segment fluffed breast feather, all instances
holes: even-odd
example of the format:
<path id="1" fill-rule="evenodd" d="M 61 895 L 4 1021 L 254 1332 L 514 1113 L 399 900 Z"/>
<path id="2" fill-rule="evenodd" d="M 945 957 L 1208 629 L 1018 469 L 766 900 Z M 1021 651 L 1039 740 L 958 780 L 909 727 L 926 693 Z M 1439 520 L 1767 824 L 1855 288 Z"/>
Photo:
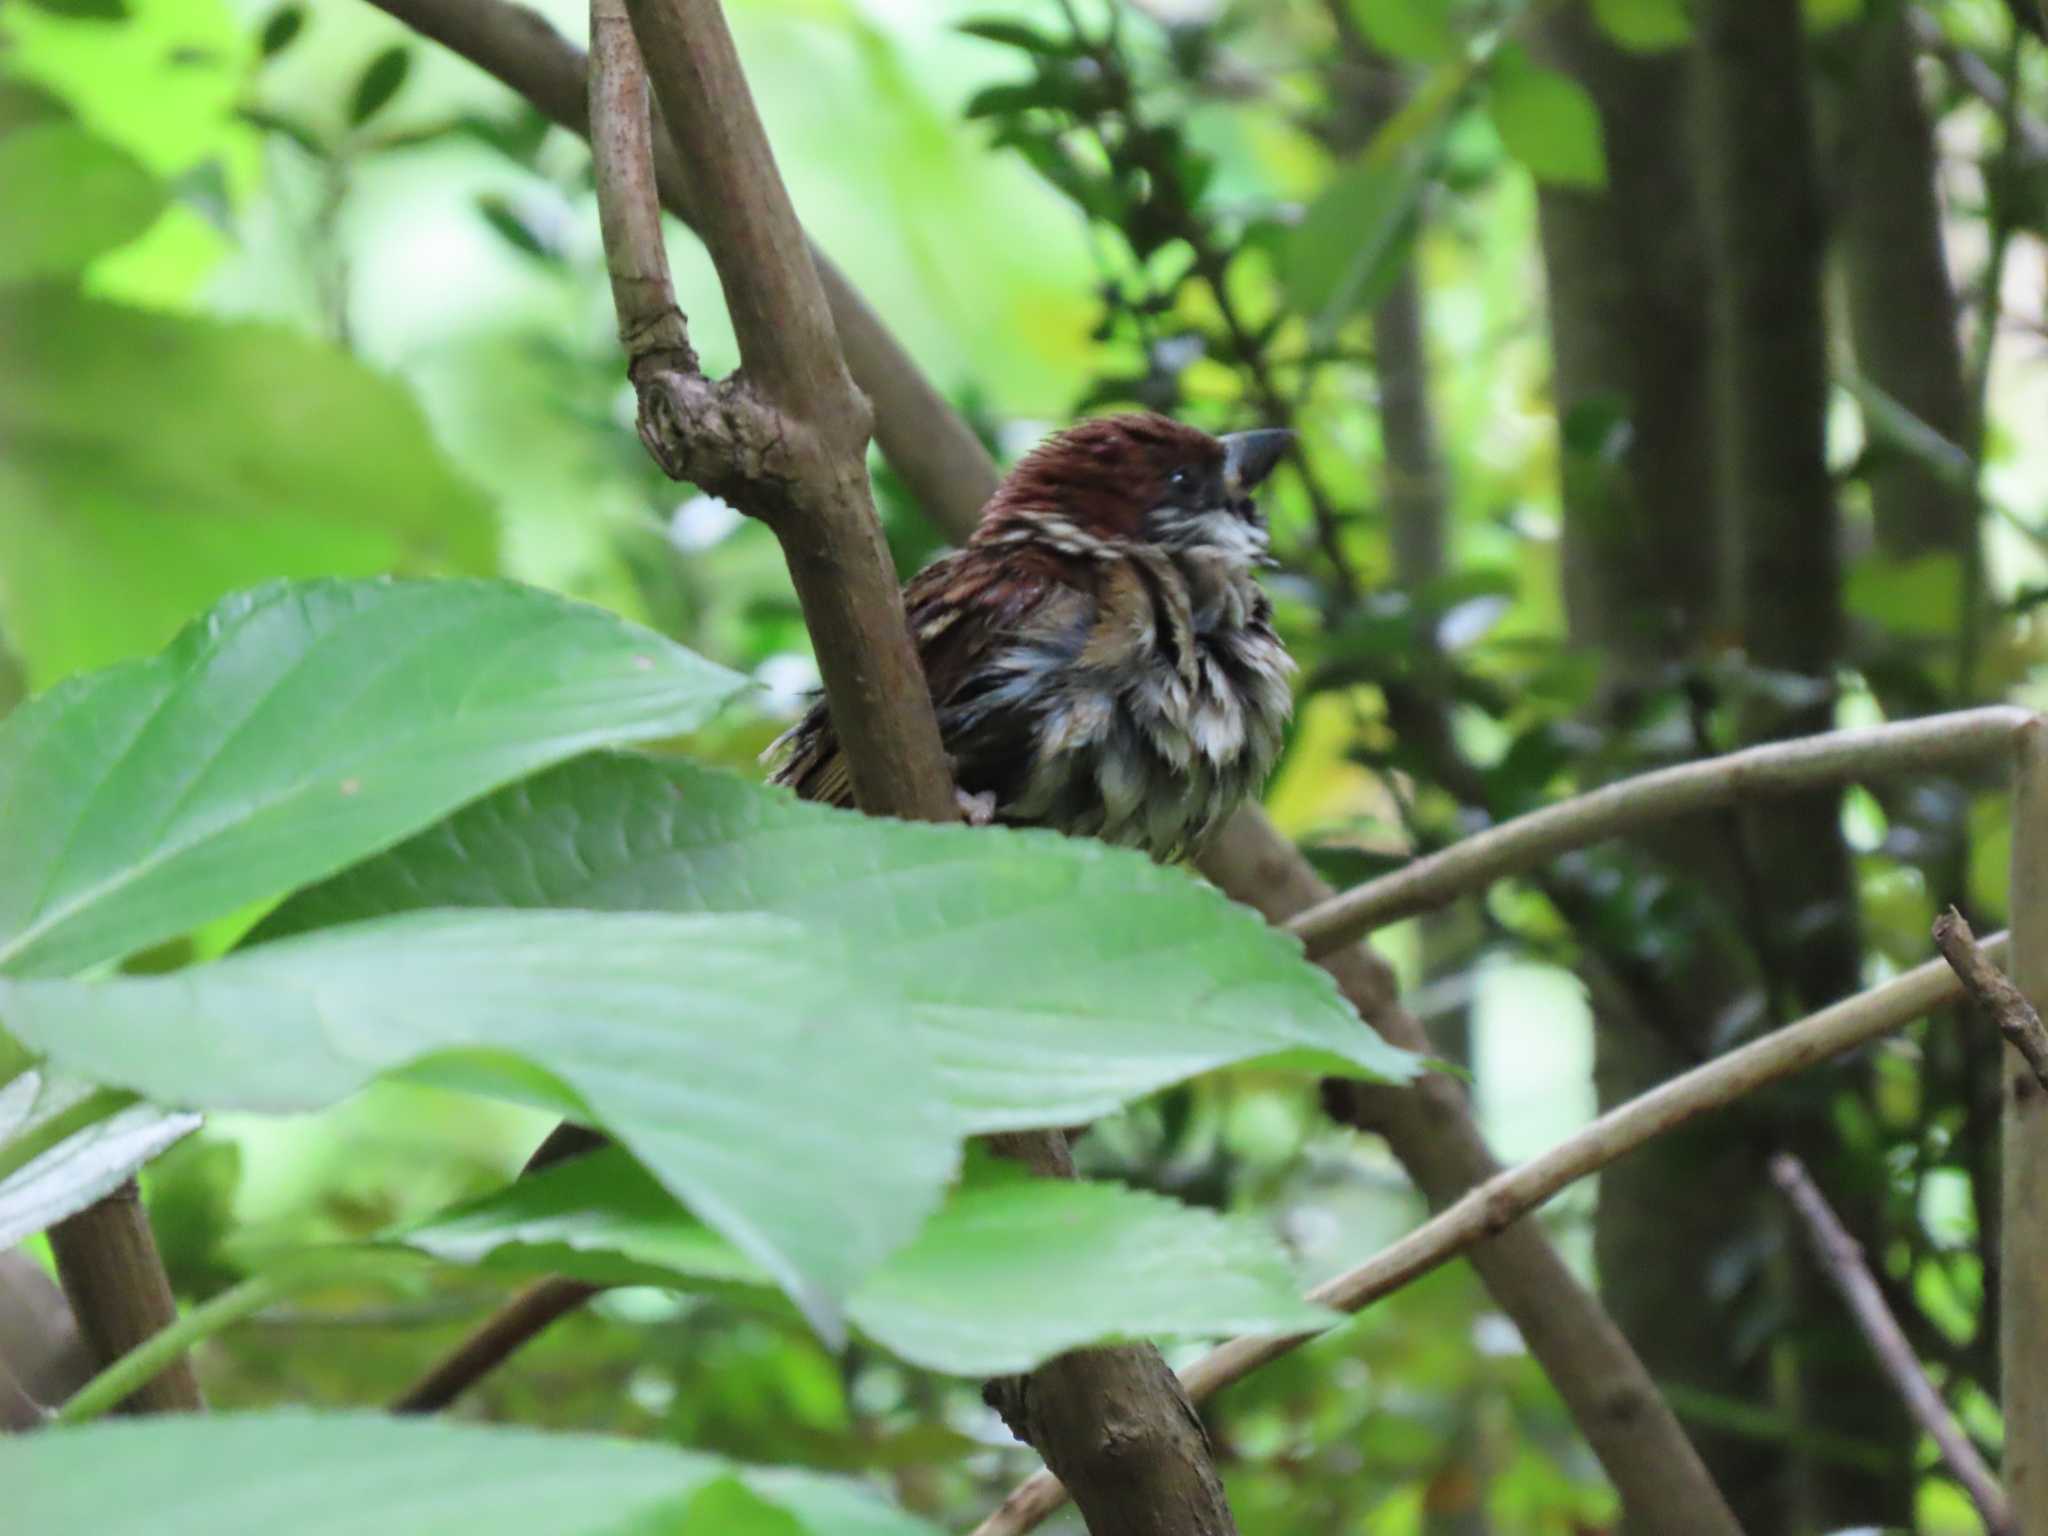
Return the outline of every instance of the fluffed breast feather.
<path id="1" fill-rule="evenodd" d="M 1161 859 L 1183 856 L 1232 808 L 1261 785 L 1276 756 L 1291 707 L 1290 662 L 1272 627 L 1270 602 L 1246 570 L 1129 541 L 1095 541 L 1057 523 L 1057 538 L 1009 537 L 944 556 L 914 578 L 905 592 L 907 613 L 960 790 L 990 801 L 997 821 L 1042 826 L 1140 848 Z M 822 701 L 769 750 L 780 761 L 773 777 L 808 800 L 850 805 L 850 776 Z"/>

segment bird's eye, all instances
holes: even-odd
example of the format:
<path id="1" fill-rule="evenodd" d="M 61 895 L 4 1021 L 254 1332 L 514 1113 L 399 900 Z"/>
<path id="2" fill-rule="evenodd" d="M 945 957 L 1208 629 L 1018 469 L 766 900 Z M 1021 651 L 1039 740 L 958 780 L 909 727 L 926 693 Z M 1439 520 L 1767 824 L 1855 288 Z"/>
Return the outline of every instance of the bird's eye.
<path id="1" fill-rule="evenodd" d="M 1173 490 L 1185 490 L 1192 485 L 1194 477 L 1193 472 L 1189 468 L 1183 467 L 1173 471 L 1169 478 L 1169 484 Z"/>

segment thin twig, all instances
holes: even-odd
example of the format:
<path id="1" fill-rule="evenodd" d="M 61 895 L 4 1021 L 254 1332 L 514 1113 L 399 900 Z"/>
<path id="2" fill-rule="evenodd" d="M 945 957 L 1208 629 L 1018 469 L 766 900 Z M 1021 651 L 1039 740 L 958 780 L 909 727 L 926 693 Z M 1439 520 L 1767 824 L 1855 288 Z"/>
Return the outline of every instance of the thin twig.
<path id="1" fill-rule="evenodd" d="M 660 198 L 656 180 L 650 94 L 645 69 L 623 0 L 591 0 L 590 15 L 589 113 L 594 176 L 602 236 L 620 337 L 631 370 L 645 362 L 699 374 L 699 364 L 673 290 L 661 228 Z"/>
<path id="2" fill-rule="evenodd" d="M 1309 1291 L 1309 1299 L 1338 1311 L 1356 1312 L 1505 1230 L 1574 1182 L 1700 1116 L 1903 1027 L 1961 995 L 1960 983 L 1942 962 L 1934 961 L 1694 1069 L 1605 1114 L 1549 1151 L 1476 1187 L 1422 1226 L 1359 1266 Z M 1225 1344 L 1191 1365 L 1182 1375 L 1191 1401 L 1202 1401 L 1318 1335 L 1308 1333 L 1286 1336 L 1245 1336 Z M 1021 1484 L 972 1536 L 1022 1536 L 1058 1507 L 1064 1496 L 1055 1480 L 1041 1473 Z M 2002 953 L 2007 940 L 2003 933 L 1985 942 L 1985 949 Z"/>
<path id="3" fill-rule="evenodd" d="M 433 1413 L 447 1406 L 561 1316 L 574 1311 L 604 1288 L 597 1285 L 553 1276 L 529 1286 L 467 1338 L 391 1405 L 393 1414 Z"/>
<path id="4" fill-rule="evenodd" d="M 2034 716 L 2018 707 L 1996 706 L 1774 743 L 1634 777 L 1522 816 L 1347 891 L 1300 914 L 1286 925 L 1315 956 L 1403 917 L 1411 916 L 1588 844 L 1649 824 L 1764 795 L 1778 795 L 1868 778 L 1954 767 L 2008 750 L 2017 731 Z"/>
<path id="5" fill-rule="evenodd" d="M 1949 1469 L 1974 1504 L 1990 1536 L 2018 1536 L 2006 1492 L 1963 1431 L 1925 1371 L 1886 1302 L 1864 1258 L 1861 1247 L 1842 1224 L 1798 1157 L 1782 1152 L 1769 1161 L 1771 1174 L 1804 1226 L 1820 1264 L 1842 1296 L 1880 1364 L 1919 1425 L 1934 1440 Z"/>
<path id="6" fill-rule="evenodd" d="M 1979 1009 L 1990 1018 L 2009 1044 L 2025 1059 L 2043 1089 L 2048 1091 L 2048 1028 L 2020 989 L 1982 954 L 1968 923 L 1955 908 L 1937 917 L 1932 929 L 1935 943 Z"/>

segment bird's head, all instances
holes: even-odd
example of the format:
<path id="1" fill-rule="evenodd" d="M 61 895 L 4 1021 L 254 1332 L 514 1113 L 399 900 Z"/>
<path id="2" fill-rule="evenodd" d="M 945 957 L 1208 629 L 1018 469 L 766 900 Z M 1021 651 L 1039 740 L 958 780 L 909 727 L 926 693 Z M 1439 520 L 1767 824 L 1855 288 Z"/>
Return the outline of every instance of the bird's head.
<path id="1" fill-rule="evenodd" d="M 1096 539 L 1149 541 L 1169 548 L 1209 552 L 1255 564 L 1264 558 L 1269 543 L 1266 522 L 1252 495 L 1285 452 L 1293 434 L 1284 430 L 1259 430 L 1215 436 L 1155 414 L 1126 414 L 1088 420 L 1046 439 L 1016 464 L 989 505 L 978 538 L 1053 517 Z"/>

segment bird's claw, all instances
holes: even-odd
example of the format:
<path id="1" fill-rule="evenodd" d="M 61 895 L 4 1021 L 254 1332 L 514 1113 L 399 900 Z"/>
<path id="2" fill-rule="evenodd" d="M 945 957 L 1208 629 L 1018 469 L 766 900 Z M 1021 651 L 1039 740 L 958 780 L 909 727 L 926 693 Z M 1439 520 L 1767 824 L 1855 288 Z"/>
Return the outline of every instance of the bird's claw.
<path id="1" fill-rule="evenodd" d="M 962 817 L 969 825 L 978 827 L 992 824 L 995 818 L 996 798 L 993 790 L 972 794 L 956 787 L 955 798 Z"/>

